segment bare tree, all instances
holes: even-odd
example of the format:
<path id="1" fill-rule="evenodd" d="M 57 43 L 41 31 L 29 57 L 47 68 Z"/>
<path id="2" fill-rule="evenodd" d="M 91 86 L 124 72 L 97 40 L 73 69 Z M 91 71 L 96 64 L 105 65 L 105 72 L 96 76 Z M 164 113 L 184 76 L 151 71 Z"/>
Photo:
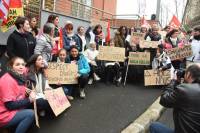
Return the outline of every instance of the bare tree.
<path id="1" fill-rule="evenodd" d="M 179 17 L 178 10 L 178 4 L 179 6 L 178 1 L 179 0 L 174 0 L 175 4 L 176 15 L 177 19 Z"/>

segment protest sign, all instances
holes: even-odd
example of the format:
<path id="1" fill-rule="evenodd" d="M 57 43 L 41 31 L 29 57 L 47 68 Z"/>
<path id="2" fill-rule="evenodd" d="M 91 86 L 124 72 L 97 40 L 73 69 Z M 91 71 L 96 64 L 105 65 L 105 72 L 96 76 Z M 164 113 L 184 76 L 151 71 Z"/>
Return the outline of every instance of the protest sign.
<path id="1" fill-rule="evenodd" d="M 59 84 L 57 83 L 64 84 L 77 84 L 77 80 L 78 66 L 75 64 L 60 63 L 56 63 L 50 62 L 52 63 L 48 63 L 48 70 L 47 68 L 48 74 L 48 78 L 49 84 Z"/>
<path id="2" fill-rule="evenodd" d="M 166 51 L 167 54 L 172 61 L 174 60 L 181 59 L 185 58 L 186 57 L 192 56 L 192 52 L 191 45 L 185 45 L 184 47 L 180 48 L 174 48 L 167 50 Z"/>
<path id="3" fill-rule="evenodd" d="M 115 61 L 124 62 L 125 56 L 125 48 L 116 47 L 104 46 L 99 46 L 99 55 L 97 57 L 98 60 L 113 61 Z"/>
<path id="4" fill-rule="evenodd" d="M 157 48 L 159 43 L 158 41 L 152 41 L 140 40 L 140 48 Z"/>
<path id="5" fill-rule="evenodd" d="M 0 27 L 2 32 L 5 32 L 14 25 L 14 23 L 16 20 L 18 16 L 24 16 L 23 8 L 22 3 L 22 1 L 20 0 L 10 0 L 10 2 L 8 14 L 7 21 L 2 23 L 2 25 Z"/>
<path id="6" fill-rule="evenodd" d="M 170 83 L 171 79 L 170 71 L 168 70 L 163 71 L 155 70 L 145 70 L 144 72 L 145 86 L 156 85 L 166 85 Z"/>
<path id="7" fill-rule="evenodd" d="M 139 38 L 140 40 L 144 40 L 144 34 L 143 33 L 133 32 L 132 35 L 133 38 Z"/>
<path id="8" fill-rule="evenodd" d="M 71 106 L 71 105 L 66 96 L 64 93 L 63 89 L 61 86 L 60 88 L 49 90 L 44 91 L 46 99 L 47 99 L 49 104 L 55 115 L 56 116 L 57 116 L 63 112 L 65 110 Z"/>
<path id="9" fill-rule="evenodd" d="M 129 65 L 150 65 L 150 52 L 129 52 Z"/>

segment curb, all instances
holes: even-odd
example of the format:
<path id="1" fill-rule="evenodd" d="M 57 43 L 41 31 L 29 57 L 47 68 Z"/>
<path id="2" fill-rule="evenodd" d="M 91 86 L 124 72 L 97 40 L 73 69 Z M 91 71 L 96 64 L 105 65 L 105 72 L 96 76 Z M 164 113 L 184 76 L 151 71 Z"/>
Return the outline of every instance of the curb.
<path id="1" fill-rule="evenodd" d="M 161 114 L 164 110 L 164 107 L 159 104 L 160 98 L 159 96 L 154 103 L 141 115 L 132 123 L 126 128 L 120 132 L 123 133 L 144 133 L 148 131 L 149 127 L 149 126 L 151 123 L 151 122 L 155 121 L 159 118 Z"/>

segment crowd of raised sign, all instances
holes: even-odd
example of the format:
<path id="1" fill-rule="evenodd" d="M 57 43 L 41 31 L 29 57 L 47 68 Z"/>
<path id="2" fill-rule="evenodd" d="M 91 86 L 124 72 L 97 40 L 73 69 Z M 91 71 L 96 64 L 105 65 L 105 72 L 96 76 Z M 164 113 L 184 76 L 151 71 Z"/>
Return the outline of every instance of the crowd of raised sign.
<path id="1" fill-rule="evenodd" d="M 73 100 L 78 94 L 83 100 L 86 96 L 85 92 L 88 84 L 94 84 L 98 81 L 104 81 L 107 85 L 112 84 L 118 86 L 125 84 L 127 79 L 132 80 L 140 78 L 144 80 L 144 85 L 166 85 L 173 79 L 177 79 L 181 78 L 179 71 L 186 68 L 187 63 L 196 62 L 200 61 L 200 27 L 193 28 L 193 31 L 187 33 L 179 29 L 168 26 L 161 30 L 156 24 L 151 27 L 143 24 L 139 30 L 133 27 L 129 29 L 125 26 L 122 26 L 117 29 L 113 37 L 105 39 L 107 34 L 103 33 L 102 26 L 98 24 L 93 27 L 84 27 L 80 25 L 76 31 L 72 22 L 67 21 L 63 27 L 59 27 L 59 17 L 55 15 L 50 15 L 45 25 L 39 29 L 37 26 L 37 21 L 35 17 L 18 17 L 15 23 L 16 29 L 8 38 L 7 43 L 7 47 L 5 51 L 1 53 L 0 77 L 0 127 L 9 127 L 17 124 L 16 133 L 25 133 L 34 120 L 34 112 L 31 108 L 37 109 L 38 115 L 43 116 L 49 112 L 54 112 L 56 116 L 71 105 L 68 100 Z"/>

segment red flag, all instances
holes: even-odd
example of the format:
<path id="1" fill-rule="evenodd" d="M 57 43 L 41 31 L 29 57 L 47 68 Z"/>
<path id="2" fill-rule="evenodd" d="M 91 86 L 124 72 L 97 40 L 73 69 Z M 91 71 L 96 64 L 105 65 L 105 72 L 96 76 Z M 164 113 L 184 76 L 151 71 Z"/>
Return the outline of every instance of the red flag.
<path id="1" fill-rule="evenodd" d="M 0 0 L 0 19 L 2 19 L 4 23 L 7 21 L 8 11 L 9 13 L 9 8 L 10 0 Z"/>
<path id="2" fill-rule="evenodd" d="M 58 44 L 58 49 L 59 51 L 62 47 L 63 49 L 63 37 L 62 28 L 60 28 L 59 31 L 59 36 L 60 38 Z"/>
<path id="3" fill-rule="evenodd" d="M 111 38 L 110 27 L 110 21 L 108 21 L 107 30 L 106 42 L 109 42 Z"/>
<path id="4" fill-rule="evenodd" d="M 149 23 L 147 21 L 144 16 L 141 18 L 141 26 L 144 26 L 148 28 L 149 27 Z"/>
<path id="5" fill-rule="evenodd" d="M 22 6 L 22 0 L 10 0 L 11 2 L 10 3 L 10 7 L 19 8 L 23 7 Z"/>
<path id="6" fill-rule="evenodd" d="M 181 24 L 178 19 L 174 14 L 169 24 L 172 28 L 179 28 Z"/>

